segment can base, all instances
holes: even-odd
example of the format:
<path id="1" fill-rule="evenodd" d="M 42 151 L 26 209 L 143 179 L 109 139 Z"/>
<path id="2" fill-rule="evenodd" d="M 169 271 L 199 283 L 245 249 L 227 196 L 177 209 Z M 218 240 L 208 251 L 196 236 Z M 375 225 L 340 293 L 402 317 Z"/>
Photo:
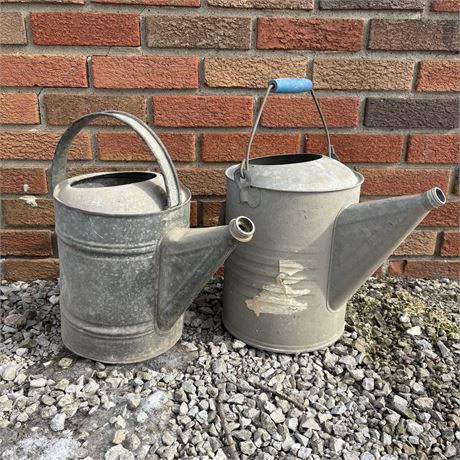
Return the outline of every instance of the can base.
<path id="1" fill-rule="evenodd" d="M 244 336 L 240 334 L 223 320 L 223 324 L 227 331 L 236 338 L 253 347 L 261 350 L 278 353 L 287 354 L 294 354 L 310 352 L 325 348 L 335 343 L 343 335 L 344 327 L 340 332 L 340 333 L 324 341 L 314 344 L 306 346 L 293 347 L 285 346 L 275 346 L 277 344 L 254 341 L 250 338 Z"/>
<path id="2" fill-rule="evenodd" d="M 66 348 L 79 356 L 96 361 L 109 364 L 130 364 L 145 361 L 157 357 L 171 348 L 178 342 L 182 333 L 182 317 L 166 334 L 157 330 L 152 326 L 141 333 L 129 334 L 124 330 L 122 335 L 109 334 L 103 327 L 99 327 L 99 332 L 91 331 L 87 328 L 77 327 L 74 322 L 69 321 L 65 312 L 61 310 L 61 337 Z"/>
<path id="3" fill-rule="evenodd" d="M 154 358 L 166 352 L 176 344 L 180 337 L 173 343 L 160 349 L 157 349 L 153 352 L 147 355 L 134 357 L 131 359 L 115 359 L 117 358 L 109 359 L 102 359 L 90 353 L 83 353 L 79 351 L 74 350 L 63 340 L 64 345 L 68 350 L 77 355 L 84 358 L 99 362 L 106 364 L 113 364 L 111 365 L 120 364 L 133 364 L 143 362 Z"/>

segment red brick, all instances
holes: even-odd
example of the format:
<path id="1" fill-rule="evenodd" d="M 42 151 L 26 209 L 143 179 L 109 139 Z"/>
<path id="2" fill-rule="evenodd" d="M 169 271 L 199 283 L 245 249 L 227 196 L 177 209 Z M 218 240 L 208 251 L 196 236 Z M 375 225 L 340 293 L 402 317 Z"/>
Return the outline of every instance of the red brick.
<path id="1" fill-rule="evenodd" d="M 30 3 L 55 4 L 84 4 L 85 0 L 1 0 L 1 2 L 6 3 L 15 3 L 26 4 Z"/>
<path id="2" fill-rule="evenodd" d="M 456 231 L 444 231 L 441 248 L 441 256 L 453 256 L 460 257 L 460 232 Z"/>
<path id="3" fill-rule="evenodd" d="M 457 51 L 460 49 L 459 44 L 459 21 L 445 19 L 441 20 L 421 19 L 371 19 L 368 49 L 375 50 L 412 51 Z"/>
<path id="4" fill-rule="evenodd" d="M 359 51 L 362 47 L 362 41 L 364 25 L 364 21 L 359 19 L 336 19 L 290 18 L 260 17 L 258 23 L 257 48 L 264 49 L 320 50 L 345 51 Z"/>
<path id="5" fill-rule="evenodd" d="M 322 123 L 314 103 L 311 97 L 285 96 L 279 96 L 268 99 L 261 121 L 261 125 L 267 127 L 289 128 L 290 127 L 302 128 L 309 127 L 322 127 Z M 320 105 L 329 127 L 356 127 L 358 123 L 359 98 L 336 98 L 324 97 L 319 99 Z"/>
<path id="6" fill-rule="evenodd" d="M 384 135 L 374 134 L 331 134 L 331 141 L 340 160 L 346 163 L 364 162 L 383 163 L 396 163 L 400 161 L 402 156 L 403 142 L 403 135 L 395 134 L 388 134 Z M 319 153 L 326 154 L 326 140 L 324 134 L 310 134 L 306 136 L 305 150 L 309 153 Z"/>
<path id="7" fill-rule="evenodd" d="M 87 94 L 55 94 L 45 94 L 43 99 L 48 123 L 50 125 L 63 125 L 67 126 L 78 118 L 88 113 L 111 110 L 114 110 L 127 112 L 145 121 L 147 116 L 146 98 L 142 96 L 119 96 Z M 95 125 L 120 125 L 122 124 L 108 117 L 101 117 L 90 124 Z"/>
<path id="8" fill-rule="evenodd" d="M 205 78 L 206 84 L 211 87 L 232 87 L 255 88 L 266 88 L 269 80 L 274 78 L 291 77 L 305 77 L 307 69 L 307 59 L 296 57 L 285 58 L 275 57 L 229 57 L 225 58 L 219 57 L 206 57 L 204 66 Z"/>
<path id="9" fill-rule="evenodd" d="M 314 65 L 314 87 L 317 89 L 336 89 L 345 90 L 349 89 L 370 90 L 410 90 L 412 85 L 413 73 L 415 61 L 407 60 L 385 60 L 379 59 L 374 60 L 373 59 L 316 59 Z"/>
<path id="10" fill-rule="evenodd" d="M 54 131 L 19 131 L 6 131 L 0 132 L 0 159 L 23 160 L 53 160 L 56 146 L 63 133 Z M 86 133 L 79 133 L 70 147 L 69 158 L 75 160 L 88 160 L 92 158 L 90 134 Z"/>
<path id="11" fill-rule="evenodd" d="M 391 275 L 414 278 L 422 278 L 433 279 L 446 277 L 449 278 L 458 278 L 460 275 L 459 267 L 460 267 L 459 261 L 441 260 L 416 259 L 414 260 L 395 260 L 390 262 L 389 267 L 389 274 Z"/>
<path id="12" fill-rule="evenodd" d="M 115 161 L 155 161 L 152 154 L 142 140 L 135 133 L 127 132 L 115 132 L 101 132 L 97 135 L 99 155 L 100 160 Z M 172 133 L 160 132 L 159 136 L 174 161 L 195 161 L 195 133 Z"/>
<path id="13" fill-rule="evenodd" d="M 47 186 L 46 171 L 44 168 L 40 168 L 4 168 L 0 169 L 0 179 L 1 193 L 20 194 L 45 194 L 48 190 Z"/>
<path id="14" fill-rule="evenodd" d="M 201 160 L 208 162 L 238 162 L 242 160 L 245 154 L 247 145 L 249 139 L 249 135 L 245 133 L 204 133 L 202 137 L 201 152 Z M 300 134 L 257 134 L 254 140 L 251 151 L 251 158 L 270 155 L 288 153 L 298 153 L 300 149 Z"/>
<path id="15" fill-rule="evenodd" d="M 38 45 L 96 46 L 140 46 L 140 37 L 139 14 L 89 13 L 40 12 L 42 13 L 31 13 L 31 18 L 33 42 Z"/>
<path id="16" fill-rule="evenodd" d="M 459 201 L 449 201 L 445 205 L 431 211 L 419 225 L 423 227 L 440 226 L 455 227 L 460 225 L 460 210 Z"/>
<path id="17" fill-rule="evenodd" d="M 27 39 L 25 27 L 24 19 L 21 13 L 17 12 L 0 12 L 0 45 L 23 45 L 27 44 Z"/>
<path id="18" fill-rule="evenodd" d="M 251 126 L 253 113 L 253 98 L 248 96 L 155 96 L 153 99 L 153 117 L 154 125 L 160 126 L 179 127 L 232 127 Z"/>
<path id="19" fill-rule="evenodd" d="M 202 204 L 202 211 L 203 227 L 210 227 L 219 225 L 219 220 L 220 212 L 221 208 L 225 201 L 203 201 Z"/>
<path id="20" fill-rule="evenodd" d="M 165 88 L 169 89 L 182 88 L 198 88 L 198 65 L 199 59 L 196 57 L 154 56 L 93 56 L 92 61 L 94 80 L 94 87 L 99 88 Z"/>
<path id="21" fill-rule="evenodd" d="M 50 226 L 54 225 L 54 210 L 52 200 L 48 199 L 37 199 L 34 201 L 28 201 L 21 199 L 10 199 L 2 201 L 5 224 L 12 226 Z"/>
<path id="22" fill-rule="evenodd" d="M 455 164 L 459 162 L 460 142 L 460 136 L 456 135 L 449 135 L 445 134 L 441 135 L 435 135 L 429 134 L 425 135 L 421 134 L 414 134 L 409 136 L 407 156 L 407 161 L 410 163 L 428 163 Z"/>
<path id="23" fill-rule="evenodd" d="M 362 188 L 363 195 L 401 195 L 422 193 L 434 187 L 439 187 L 446 193 L 449 188 L 450 176 L 450 171 L 442 169 L 402 169 L 404 168 L 386 169 L 360 168 L 360 172 L 364 175 L 365 179 Z"/>
<path id="24" fill-rule="evenodd" d="M 36 124 L 40 123 L 40 119 L 39 115 L 37 94 L 33 93 L 0 93 L 0 124 Z"/>
<path id="25" fill-rule="evenodd" d="M 454 174 L 454 183 L 453 194 L 458 195 L 460 195 L 460 170 L 458 169 L 457 168 Z"/>
<path id="26" fill-rule="evenodd" d="M 212 14 L 207 16 L 199 16 L 193 15 L 181 16 L 177 14 L 173 15 L 156 15 L 145 16 L 144 22 L 146 33 L 147 46 L 153 48 L 193 48 L 219 50 L 224 49 L 250 49 L 251 17 L 220 17 Z"/>
<path id="27" fill-rule="evenodd" d="M 224 196 L 226 192 L 226 181 L 224 172 L 225 170 L 221 168 L 198 168 L 188 167 L 186 168 L 178 168 L 178 172 L 179 178 L 183 185 L 190 189 L 193 195 L 200 196 Z"/>
<path id="28" fill-rule="evenodd" d="M 186 7 L 200 7 L 200 0 L 90 0 L 94 3 L 115 4 L 135 4 L 153 6 L 163 6 Z"/>
<path id="29" fill-rule="evenodd" d="M 52 255 L 52 247 L 51 232 L 46 230 L 1 230 L 0 237 L 0 247 L 2 255 L 11 256 L 47 256 Z"/>
<path id="30" fill-rule="evenodd" d="M 401 97 L 397 98 L 367 98 L 365 110 L 364 125 L 368 127 L 390 129 L 424 129 L 428 128 L 439 129 L 457 129 L 460 123 L 459 102 L 457 98 L 416 98 Z"/>
<path id="31" fill-rule="evenodd" d="M 208 0 L 208 5 L 213 6 L 231 8 L 249 8 L 272 9 L 290 9 L 309 10 L 313 9 L 313 4 L 314 0 Z"/>
<path id="32" fill-rule="evenodd" d="M 321 10 L 423 10 L 426 0 L 321 0 L 319 5 Z"/>
<path id="33" fill-rule="evenodd" d="M 86 58 L 82 56 L 32 55 L 17 55 L 9 54 L 0 56 L 0 86 L 24 86 L 63 87 L 88 87 L 87 81 Z"/>
<path id="34" fill-rule="evenodd" d="M 439 92 L 460 91 L 460 61 L 456 60 L 428 60 L 421 62 L 418 74 L 417 85 L 417 91 L 432 91 Z"/>
<path id="35" fill-rule="evenodd" d="M 10 280 L 24 280 L 22 281 L 41 279 L 56 279 L 59 275 L 59 263 L 58 259 L 46 258 L 48 259 L 5 259 L 5 279 Z"/>
<path id="36" fill-rule="evenodd" d="M 436 245 L 437 231 L 414 231 L 399 245 L 394 252 L 394 255 L 401 256 L 413 256 L 434 255 Z"/>
<path id="37" fill-rule="evenodd" d="M 197 225 L 197 201 L 193 200 L 190 204 L 190 226 L 192 227 L 196 227 Z"/>
<path id="38" fill-rule="evenodd" d="M 433 11 L 440 12 L 456 12 L 460 11 L 460 0 L 432 0 L 431 6 L 431 10 Z"/>

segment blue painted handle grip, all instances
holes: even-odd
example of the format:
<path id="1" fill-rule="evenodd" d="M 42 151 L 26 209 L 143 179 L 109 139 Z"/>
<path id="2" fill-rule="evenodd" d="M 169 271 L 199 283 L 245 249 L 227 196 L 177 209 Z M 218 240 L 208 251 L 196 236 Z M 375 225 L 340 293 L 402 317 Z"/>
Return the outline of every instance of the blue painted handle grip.
<path id="1" fill-rule="evenodd" d="M 298 93 L 307 91 L 311 91 L 313 89 L 313 85 L 311 80 L 303 78 L 280 78 L 278 79 L 273 79 L 269 81 L 269 85 L 273 85 L 274 87 L 272 91 L 278 93 Z"/>

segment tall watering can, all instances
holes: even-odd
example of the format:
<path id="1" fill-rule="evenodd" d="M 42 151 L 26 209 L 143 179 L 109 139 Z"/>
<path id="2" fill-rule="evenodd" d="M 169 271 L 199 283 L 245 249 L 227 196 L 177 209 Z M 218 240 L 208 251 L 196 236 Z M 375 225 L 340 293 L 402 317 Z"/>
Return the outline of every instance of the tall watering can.
<path id="1" fill-rule="evenodd" d="M 249 242 L 254 232 L 254 225 L 248 218 L 240 217 L 231 220 L 228 225 L 209 229 L 189 229 L 190 190 L 180 185 L 175 168 L 164 146 L 154 132 L 144 123 L 131 115 L 120 112 L 103 112 L 86 115 L 75 121 L 65 132 L 58 144 L 52 166 L 52 181 L 60 262 L 62 339 L 65 345 L 78 355 L 109 363 L 125 363 L 142 361 L 160 354 L 174 345 L 181 336 L 184 312 L 206 282 L 240 242 Z M 161 173 L 147 172 L 121 172 L 88 174 L 66 179 L 66 166 L 69 147 L 77 133 L 96 118 L 102 116 L 114 118 L 130 127 L 140 136 L 157 160 Z"/>
<path id="2" fill-rule="evenodd" d="M 227 222 L 241 214 L 247 215 L 259 230 L 250 243 L 237 249 L 225 264 L 224 303 L 223 320 L 226 327 L 232 334 L 249 344 L 262 349 L 278 352 L 291 353 L 310 351 L 332 344 L 340 337 L 344 330 L 346 302 L 353 294 L 431 210 L 445 204 L 445 196 L 439 188 L 434 188 L 423 194 L 372 201 L 358 204 L 363 177 L 337 160 L 329 136 L 328 130 L 309 79 L 277 79 L 270 82 L 250 137 L 245 158 L 241 164 L 230 167 L 226 170 L 227 182 L 226 216 Z M 250 160 L 250 149 L 264 105 L 271 91 L 281 93 L 310 91 L 320 115 L 326 133 L 328 157 L 317 154 L 292 154 L 268 156 Z"/>

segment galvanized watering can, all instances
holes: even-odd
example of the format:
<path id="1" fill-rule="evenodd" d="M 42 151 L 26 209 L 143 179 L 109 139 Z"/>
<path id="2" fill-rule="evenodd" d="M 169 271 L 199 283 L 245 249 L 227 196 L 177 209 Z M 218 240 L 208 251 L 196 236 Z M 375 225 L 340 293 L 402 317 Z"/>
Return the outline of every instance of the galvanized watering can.
<path id="1" fill-rule="evenodd" d="M 209 229 L 189 229 L 190 190 L 180 185 L 175 168 L 164 146 L 154 132 L 144 123 L 131 115 L 120 112 L 102 112 L 87 115 L 77 120 L 66 130 L 57 147 L 52 167 L 52 181 L 60 262 L 62 339 L 65 345 L 78 355 L 108 363 L 125 363 L 142 361 L 157 356 L 174 345 L 181 336 L 184 312 L 211 276 L 240 242 L 249 242 L 254 232 L 254 225 L 248 218 L 241 217 L 231 220 L 228 225 Z M 66 179 L 66 166 L 69 147 L 77 133 L 96 118 L 101 116 L 115 118 L 133 129 L 143 140 L 157 160 L 161 173 L 132 171 L 88 174 Z"/>
<path id="2" fill-rule="evenodd" d="M 227 222 L 241 214 L 248 216 L 259 230 L 250 243 L 237 249 L 225 264 L 224 302 L 223 321 L 228 331 L 246 343 L 265 350 L 287 353 L 306 352 L 330 345 L 342 335 L 345 323 L 346 302 L 353 294 L 431 210 L 445 204 L 445 196 L 438 187 L 421 194 L 373 201 L 358 204 L 363 177 L 337 160 L 329 136 L 327 126 L 309 80 L 303 79 L 277 79 L 270 82 L 250 137 L 245 158 L 241 164 L 230 167 L 226 170 L 227 183 L 226 218 Z M 250 149 L 264 105 L 271 91 L 281 93 L 310 91 L 322 120 L 327 140 L 328 157 L 317 154 L 292 154 L 269 156 L 250 160 Z"/>

